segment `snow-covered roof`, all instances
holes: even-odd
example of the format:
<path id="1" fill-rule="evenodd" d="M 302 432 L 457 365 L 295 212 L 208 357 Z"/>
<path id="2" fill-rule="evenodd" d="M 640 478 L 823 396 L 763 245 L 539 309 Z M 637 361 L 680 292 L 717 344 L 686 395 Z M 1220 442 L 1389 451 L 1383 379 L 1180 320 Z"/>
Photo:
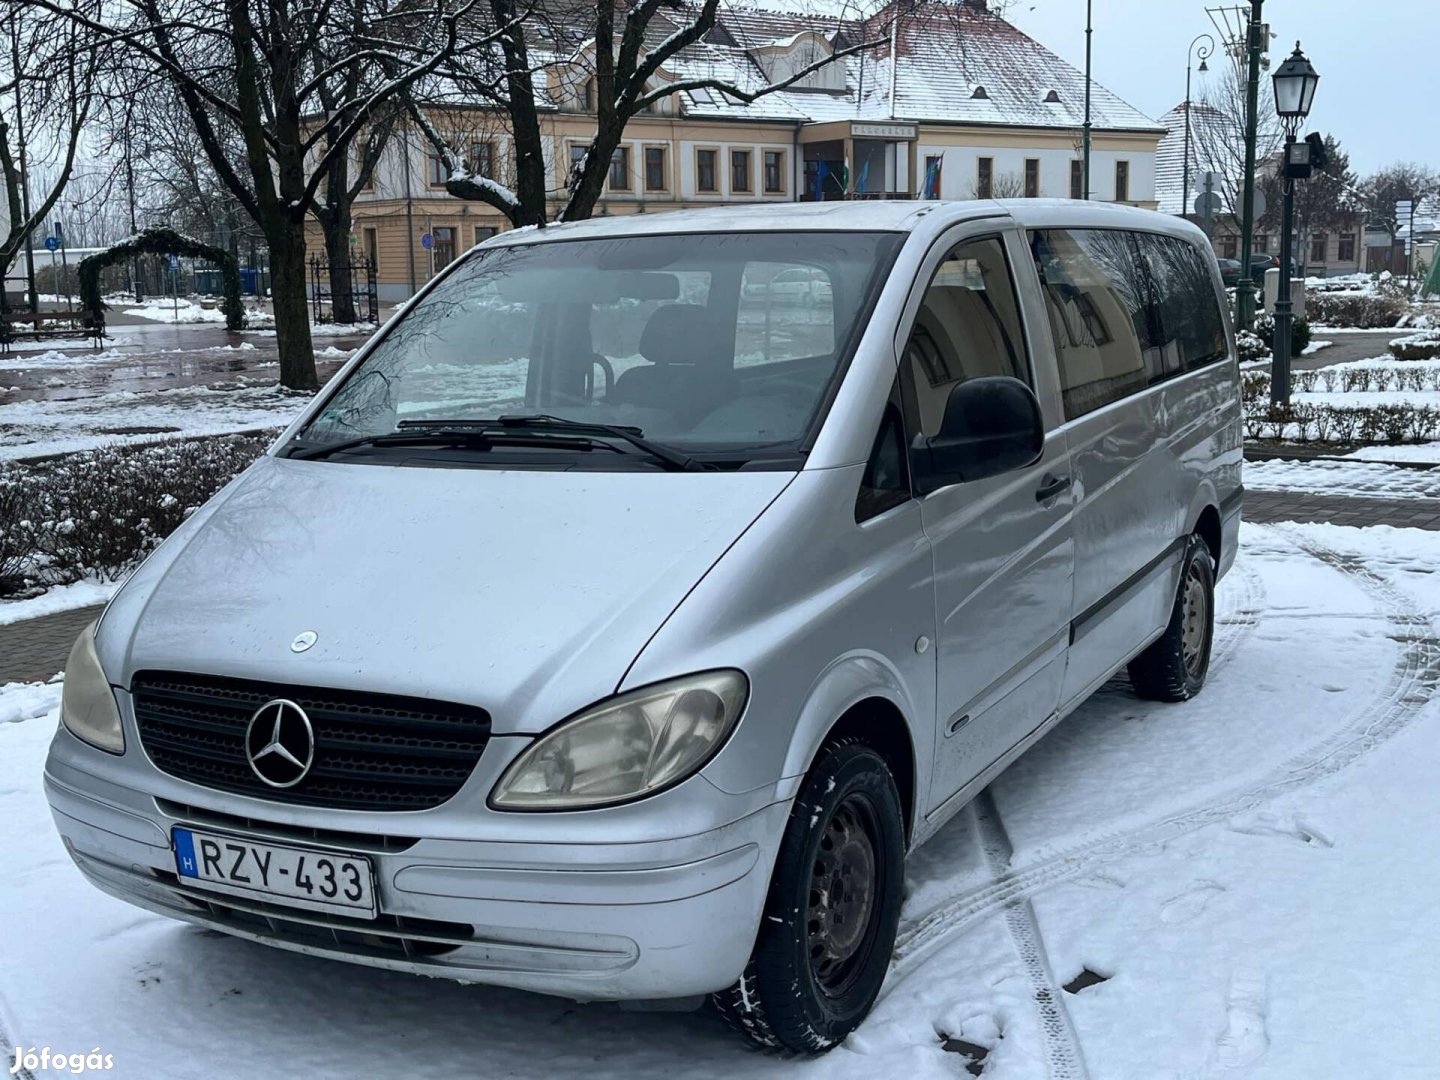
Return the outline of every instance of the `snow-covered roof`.
<path id="1" fill-rule="evenodd" d="M 757 55 L 809 44 L 817 35 L 841 49 L 868 41 L 879 44 L 838 61 L 844 68 L 843 87 L 789 88 L 748 103 L 712 87 L 679 91 L 681 113 L 693 118 L 776 120 L 794 123 L 892 119 L 938 123 L 1078 129 L 1084 121 L 1084 74 L 1000 17 L 970 0 L 936 0 L 920 8 L 868 5 L 839 0 L 746 0 L 722 4 L 715 27 L 700 41 L 685 48 L 665 63 L 664 73 L 681 81 L 709 79 L 753 93 L 770 83 Z M 1163 127 L 1098 83 L 1092 83 L 1092 126 L 1097 130 L 1163 133 Z M 585 39 L 578 18 L 574 27 L 551 21 L 531 44 L 531 59 L 538 64 L 573 62 Z M 680 0 L 675 7 L 659 11 L 647 29 L 646 46 L 653 48 L 697 15 L 696 0 Z M 564 107 L 565 103 L 551 100 L 537 77 L 541 108 Z M 892 64 L 891 24 L 900 10 L 894 39 Z"/>
<path id="2" fill-rule="evenodd" d="M 1241 137 L 1239 131 L 1227 131 L 1235 125 L 1222 111 L 1201 101 L 1192 101 L 1189 106 L 1191 128 L 1190 149 L 1190 185 L 1188 194 L 1181 191 L 1184 184 L 1184 160 L 1186 104 L 1182 102 L 1160 118 L 1159 124 L 1168 130 L 1158 147 L 1155 162 L 1155 179 L 1158 210 L 1169 215 L 1192 211 L 1196 196 L 1202 191 L 1204 174 L 1209 171 L 1226 173 L 1225 162 L 1211 160 L 1210 149 Z M 1221 190 L 1222 199 L 1227 193 Z"/>

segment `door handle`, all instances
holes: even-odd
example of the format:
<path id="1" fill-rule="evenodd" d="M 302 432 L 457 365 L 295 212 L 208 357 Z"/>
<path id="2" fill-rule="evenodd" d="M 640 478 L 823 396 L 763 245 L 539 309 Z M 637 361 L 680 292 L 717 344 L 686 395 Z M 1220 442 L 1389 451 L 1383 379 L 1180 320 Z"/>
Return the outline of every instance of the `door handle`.
<path id="1" fill-rule="evenodd" d="M 1036 502 L 1044 502 L 1060 494 L 1070 488 L 1072 481 L 1069 475 L 1056 477 L 1048 473 L 1042 477 L 1041 485 L 1036 492 Z"/>

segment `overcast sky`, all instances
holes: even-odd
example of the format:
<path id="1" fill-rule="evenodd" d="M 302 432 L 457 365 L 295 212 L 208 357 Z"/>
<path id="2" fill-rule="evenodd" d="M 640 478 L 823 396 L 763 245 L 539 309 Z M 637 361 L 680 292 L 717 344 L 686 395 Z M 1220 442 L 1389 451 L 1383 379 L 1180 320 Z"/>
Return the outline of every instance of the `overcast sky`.
<path id="1" fill-rule="evenodd" d="M 1440 0 L 1266 0 L 1263 13 L 1277 37 L 1271 44 L 1272 69 L 1293 49 L 1297 37 L 1322 77 L 1310 121 L 1311 129 L 1336 136 L 1349 151 L 1352 168 L 1362 175 L 1397 160 L 1414 160 L 1440 169 L 1440 71 L 1433 48 L 1440 39 Z M 1215 33 L 1205 7 L 1221 5 L 1215 0 L 1093 0 L 1093 78 L 1154 118 L 1184 100 L 1186 48 L 1198 33 Z M 1084 65 L 1085 0 L 1014 0 L 1006 18 L 1081 70 Z M 1208 77 L 1197 73 L 1193 97 L 1200 98 L 1200 81 Z"/>

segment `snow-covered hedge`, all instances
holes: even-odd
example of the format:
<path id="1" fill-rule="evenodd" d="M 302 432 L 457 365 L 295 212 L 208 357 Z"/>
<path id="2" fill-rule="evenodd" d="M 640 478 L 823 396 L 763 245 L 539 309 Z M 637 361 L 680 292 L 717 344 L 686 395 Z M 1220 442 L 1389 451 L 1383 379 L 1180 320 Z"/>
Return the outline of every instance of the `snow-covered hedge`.
<path id="1" fill-rule="evenodd" d="M 1306 314 L 1311 324 L 1332 327 L 1350 327 L 1366 329 L 1396 327 L 1409 312 L 1409 304 L 1399 296 L 1349 293 L 1322 293 L 1306 296 Z"/>
<path id="2" fill-rule="evenodd" d="M 255 432 L 211 439 L 104 448 L 40 463 L 0 465 L 0 597 L 33 595 L 51 586 L 88 578 L 113 580 L 127 572 L 200 505 L 259 456 L 274 436 L 274 432 Z"/>
<path id="3" fill-rule="evenodd" d="M 1432 330 L 1392 340 L 1389 344 L 1391 353 L 1396 359 L 1409 361 L 1420 360 L 1428 360 L 1440 358 L 1440 330 Z"/>

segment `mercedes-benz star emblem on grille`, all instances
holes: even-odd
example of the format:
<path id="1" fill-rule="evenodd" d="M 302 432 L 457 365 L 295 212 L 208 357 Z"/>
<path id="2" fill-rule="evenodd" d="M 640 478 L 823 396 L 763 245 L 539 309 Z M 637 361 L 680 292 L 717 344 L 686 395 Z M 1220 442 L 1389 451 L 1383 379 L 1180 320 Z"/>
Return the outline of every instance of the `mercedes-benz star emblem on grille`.
<path id="1" fill-rule="evenodd" d="M 289 788 L 300 782 L 309 773 L 314 753 L 314 733 L 309 717 L 299 705 L 287 699 L 275 699 L 264 704 L 251 716 L 246 730 L 245 749 L 250 768 L 263 783 L 276 788 Z"/>

